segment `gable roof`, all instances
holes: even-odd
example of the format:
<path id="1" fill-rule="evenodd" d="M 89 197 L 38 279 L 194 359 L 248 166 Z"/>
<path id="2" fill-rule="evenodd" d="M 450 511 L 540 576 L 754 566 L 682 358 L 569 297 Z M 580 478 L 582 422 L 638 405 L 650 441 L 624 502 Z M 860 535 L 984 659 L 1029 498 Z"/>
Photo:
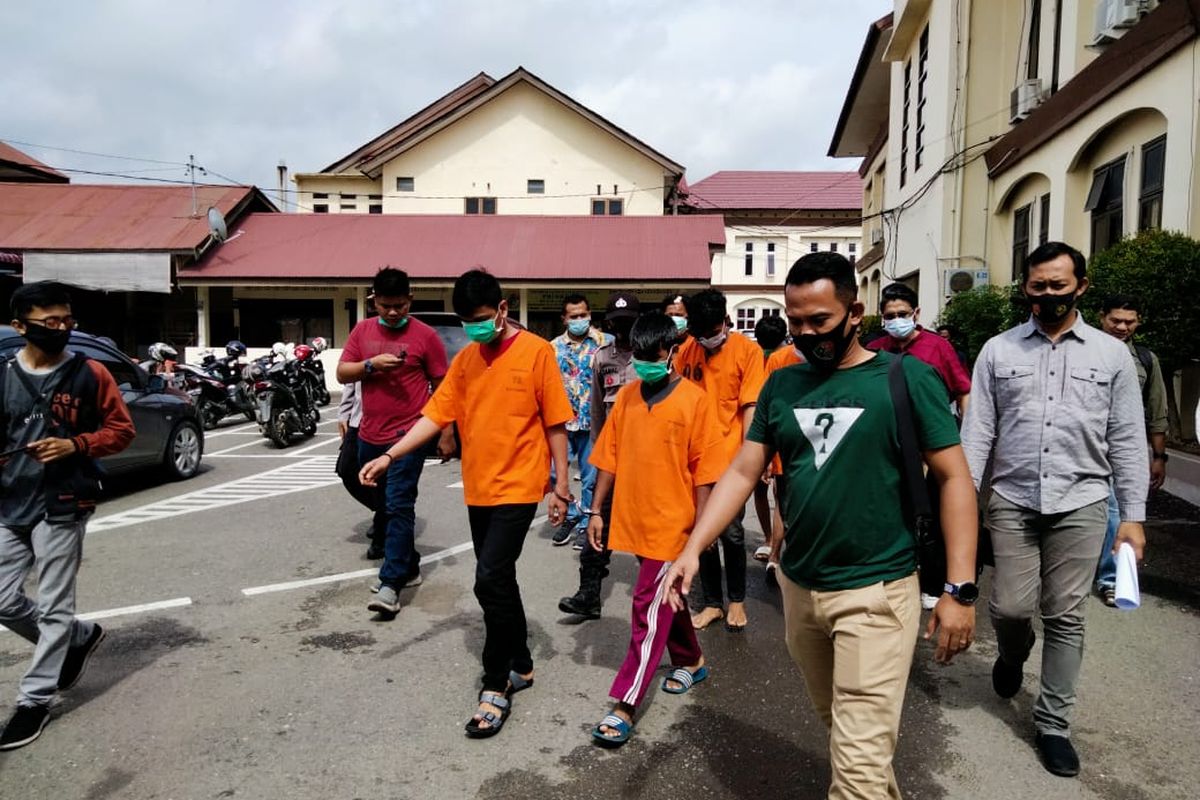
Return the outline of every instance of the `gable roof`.
<path id="1" fill-rule="evenodd" d="M 688 190 L 687 205 L 702 210 L 847 210 L 862 211 L 862 181 L 856 172 L 826 171 L 729 171 L 718 172 L 691 185 Z"/>
<path id="2" fill-rule="evenodd" d="M 520 83 L 529 85 L 583 117 L 663 167 L 664 171 L 682 177 L 685 168 L 629 133 L 555 88 L 522 67 L 518 68 L 498 81 L 483 72 L 402 122 L 323 170 L 324 173 L 360 172 L 373 179 L 379 178 L 386 163 Z"/>
<path id="3" fill-rule="evenodd" d="M 68 176 L 48 166 L 18 149 L 0 140 L 0 182 L 24 182 L 69 183 Z"/>
<path id="4" fill-rule="evenodd" d="M 0 185 L 0 249 L 50 251 L 152 251 L 191 252 L 203 246 L 211 235 L 205 212 L 214 206 L 231 222 L 247 211 L 276 209 L 257 188 L 245 186 L 196 186 L 197 217 L 192 216 L 192 190 L 190 186 L 152 186 L 12 183 Z"/>
<path id="5" fill-rule="evenodd" d="M 495 84 L 496 80 L 484 72 L 480 73 L 388 130 L 323 169 L 321 173 L 342 173 L 362 170 L 362 166 L 372 160 L 381 152 L 385 152 L 416 132 Z"/>
<path id="6" fill-rule="evenodd" d="M 238 225 L 241 235 L 211 249 L 197 265 L 179 271 L 179 279 L 192 283 L 211 281 L 312 281 L 369 280 L 382 264 L 402 265 L 414 280 L 452 281 L 467 268 L 481 264 L 503 281 L 621 281 L 631 284 L 662 281 L 707 284 L 711 278 L 711 255 L 725 246 L 724 221 L 717 215 L 645 216 L 595 216 L 288 214 L 249 214 Z"/>

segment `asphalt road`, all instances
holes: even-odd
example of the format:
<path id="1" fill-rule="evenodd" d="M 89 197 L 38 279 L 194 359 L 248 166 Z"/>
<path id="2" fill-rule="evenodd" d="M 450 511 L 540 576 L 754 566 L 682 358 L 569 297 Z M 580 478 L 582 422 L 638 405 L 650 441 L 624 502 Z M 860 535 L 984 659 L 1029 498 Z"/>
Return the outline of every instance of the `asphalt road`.
<path id="1" fill-rule="evenodd" d="M 81 612 L 125 611 L 102 621 L 111 633 L 81 684 L 63 698 L 41 740 L 0 757 L 0 796 L 29 798 L 636 798 L 821 798 L 828 781 L 825 735 L 782 644 L 778 600 L 751 563 L 750 628 L 741 635 L 715 628 L 700 634 L 713 676 L 682 698 L 651 691 L 632 743 L 615 753 L 593 748 L 586 733 L 608 708 L 607 691 L 627 642 L 633 559 L 618 558 L 601 620 L 579 624 L 557 612 L 556 599 L 574 589 L 577 563 L 571 549 L 551 547 L 544 523 L 531 532 L 520 568 L 537 670 L 536 686 L 516 696 L 514 714 L 498 738 L 472 742 L 461 733 L 478 687 L 482 623 L 471 589 L 473 565 L 457 463 L 425 467 L 418 504 L 418 543 L 428 563 L 423 586 L 401 594 L 405 607 L 395 621 L 380 621 L 367 611 L 370 562 L 363 560 L 367 517 L 331 476 L 337 433 L 326 423 L 315 440 L 274 451 L 251 427 L 234 424 L 209 436 L 204 473 L 183 484 L 126 483 L 101 505 L 87 540 L 78 589 Z M 1031 745 L 1032 679 L 1014 701 L 999 701 L 989 689 L 995 642 L 984 614 L 976 647 L 950 668 L 933 665 L 931 647 L 921 642 L 908 691 L 896 767 L 906 797 L 928 799 L 1180 798 L 1200 795 L 1200 517 L 1193 506 L 1161 498 L 1152 503 L 1151 552 L 1143 573 L 1144 607 L 1131 613 L 1089 604 L 1088 644 L 1074 732 L 1084 765 L 1079 780 L 1058 779 L 1042 771 Z M 10 699 L 31 653 L 26 642 L 0 632 L 0 686 Z M 351 573 L 330 583 L 302 582 Z"/>

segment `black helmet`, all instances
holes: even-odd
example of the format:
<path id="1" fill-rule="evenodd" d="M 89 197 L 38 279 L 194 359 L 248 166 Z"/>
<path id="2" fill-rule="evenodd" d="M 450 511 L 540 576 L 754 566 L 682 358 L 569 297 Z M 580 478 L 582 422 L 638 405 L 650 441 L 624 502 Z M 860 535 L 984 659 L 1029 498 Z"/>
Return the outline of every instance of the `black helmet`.
<path id="1" fill-rule="evenodd" d="M 225 349 L 228 356 L 242 356 L 246 355 L 247 351 L 245 344 L 238 340 L 231 340 L 226 344 Z"/>

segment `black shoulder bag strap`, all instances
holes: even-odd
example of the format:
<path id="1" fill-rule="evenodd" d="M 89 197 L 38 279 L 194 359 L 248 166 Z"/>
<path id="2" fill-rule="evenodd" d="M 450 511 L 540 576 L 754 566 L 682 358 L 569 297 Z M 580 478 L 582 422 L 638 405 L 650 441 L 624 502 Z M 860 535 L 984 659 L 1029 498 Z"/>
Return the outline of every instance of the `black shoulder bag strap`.
<path id="1" fill-rule="evenodd" d="M 1149 348 L 1141 345 L 1134 345 L 1136 354 L 1143 367 L 1146 374 L 1146 379 L 1142 386 L 1142 390 L 1143 404 L 1147 401 L 1153 375 L 1153 366 L 1154 362 L 1152 353 Z"/>
<path id="2" fill-rule="evenodd" d="M 911 401 L 903 368 L 904 355 L 897 355 L 888 369 L 888 384 L 896 418 L 904 481 L 909 497 L 910 511 L 913 515 L 919 546 L 929 535 L 933 516 L 925 481 L 921 453 L 917 437 Z"/>

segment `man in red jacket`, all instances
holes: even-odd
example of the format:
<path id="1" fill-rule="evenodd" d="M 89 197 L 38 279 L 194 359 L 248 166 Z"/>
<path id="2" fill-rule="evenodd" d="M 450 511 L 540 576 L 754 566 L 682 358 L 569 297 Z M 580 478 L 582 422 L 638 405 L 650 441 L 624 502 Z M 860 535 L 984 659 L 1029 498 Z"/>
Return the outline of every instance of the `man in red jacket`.
<path id="1" fill-rule="evenodd" d="M 0 367 L 0 486 L 0 624 L 36 645 L 31 665 L 20 683 L 16 710 L 0 735 L 0 751 L 19 748 L 36 740 L 49 720 L 49 704 L 58 691 L 69 689 L 79 681 L 90 658 L 105 634 L 100 625 L 75 618 L 75 586 L 87 520 L 93 511 L 100 486 L 95 459 L 124 450 L 135 437 L 134 427 L 115 381 L 103 365 L 65 349 L 74 324 L 68 291 L 63 285 L 44 281 L 21 286 L 12 294 L 13 328 L 26 339 L 26 345 Z M 23 585 L 35 561 L 39 568 L 36 602 L 25 595 Z"/>

